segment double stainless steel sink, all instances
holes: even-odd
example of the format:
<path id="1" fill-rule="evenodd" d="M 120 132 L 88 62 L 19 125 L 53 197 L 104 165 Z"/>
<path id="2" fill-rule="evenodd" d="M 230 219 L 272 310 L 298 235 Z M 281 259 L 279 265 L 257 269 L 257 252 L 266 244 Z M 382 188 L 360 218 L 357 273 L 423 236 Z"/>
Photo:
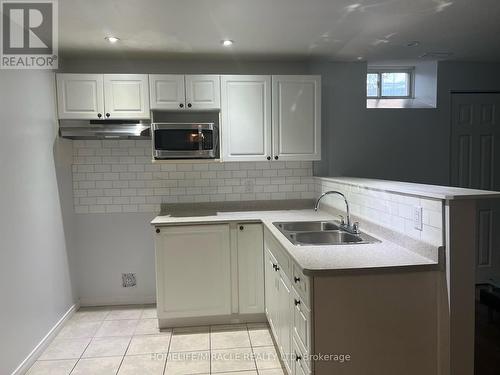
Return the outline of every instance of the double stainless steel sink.
<path id="1" fill-rule="evenodd" d="M 362 232 L 354 234 L 343 230 L 340 225 L 332 221 L 302 221 L 300 222 L 277 222 L 273 223 L 278 230 L 293 244 L 299 246 L 324 245 L 366 244 L 380 242 L 380 241 Z"/>

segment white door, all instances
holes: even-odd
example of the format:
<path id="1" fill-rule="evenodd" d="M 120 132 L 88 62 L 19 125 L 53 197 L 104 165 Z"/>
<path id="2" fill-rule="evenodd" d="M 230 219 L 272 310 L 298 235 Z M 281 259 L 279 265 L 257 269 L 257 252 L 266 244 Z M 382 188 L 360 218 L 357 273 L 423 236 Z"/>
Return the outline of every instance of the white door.
<path id="1" fill-rule="evenodd" d="M 166 110 L 181 110 L 185 108 L 185 88 L 184 75 L 175 75 L 161 74 L 159 75 L 149 75 L 151 109 Z"/>
<path id="2" fill-rule="evenodd" d="M 263 239 L 263 229 L 262 224 L 238 224 L 237 241 L 238 273 L 239 309 L 239 313 L 244 314 L 249 314 L 264 313 L 264 262 Z"/>
<path id="3" fill-rule="evenodd" d="M 103 76 L 100 74 L 56 74 L 57 88 L 58 110 L 58 115 L 60 119 L 96 119 L 103 118 L 104 114 L 103 83 Z"/>
<path id="4" fill-rule="evenodd" d="M 220 75 L 185 75 L 186 95 L 186 103 L 187 109 L 198 110 L 203 110 L 220 109 Z"/>
<path id="5" fill-rule="evenodd" d="M 228 224 L 217 225 L 177 226 L 160 228 L 160 233 L 156 234 L 157 298 L 159 318 L 164 319 L 221 315 L 229 315 L 231 311 L 230 238 Z"/>
<path id="6" fill-rule="evenodd" d="M 149 86 L 148 75 L 144 74 L 104 74 L 104 91 L 105 113 L 106 118 L 113 119 L 146 119 L 150 117 L 149 90 Z"/>
<path id="7" fill-rule="evenodd" d="M 270 160 L 272 143 L 271 138 L 271 76 L 248 76 L 228 75 L 221 77 L 221 90 L 222 95 L 221 113 L 222 119 L 221 128 L 223 161 L 261 161 Z"/>
<path id="8" fill-rule="evenodd" d="M 273 116 L 273 157 L 277 160 L 321 160 L 321 76 L 314 76 L 290 75 L 286 76 L 272 76 Z"/>
<path id="9" fill-rule="evenodd" d="M 500 187 L 500 179 L 497 172 L 500 166 L 500 148 L 498 142 L 500 135 L 500 93 L 453 93 L 452 99 L 451 160 L 451 173 L 452 185 L 457 187 L 498 191 Z M 490 200 L 477 200 L 477 226 L 476 230 L 477 238 L 475 253 L 476 257 L 476 280 L 477 284 L 490 283 L 500 285 L 500 233 L 497 229 L 500 222 L 500 199 Z"/>

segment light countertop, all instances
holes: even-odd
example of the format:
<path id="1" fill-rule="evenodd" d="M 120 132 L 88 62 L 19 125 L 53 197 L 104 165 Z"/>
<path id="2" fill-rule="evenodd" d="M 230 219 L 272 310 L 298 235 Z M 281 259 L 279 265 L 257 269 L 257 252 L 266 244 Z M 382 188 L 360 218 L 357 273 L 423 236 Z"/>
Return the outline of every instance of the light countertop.
<path id="1" fill-rule="evenodd" d="M 473 199 L 487 199 L 500 198 L 500 192 L 453 187 L 403 182 L 351 177 L 316 177 L 320 179 L 352 186 L 357 186 L 380 191 L 403 194 L 427 198 L 446 200 Z"/>
<path id="2" fill-rule="evenodd" d="M 190 214 L 185 211 L 180 215 L 159 215 L 150 222 L 154 226 L 227 223 L 236 222 L 261 222 L 278 241 L 302 270 L 306 274 L 318 276 L 336 274 L 346 271 L 372 270 L 379 271 L 385 271 L 389 269 L 401 269 L 410 270 L 425 267 L 435 269 L 439 263 L 439 248 L 408 238 L 365 221 L 360 220 L 362 231 L 380 240 L 380 243 L 365 244 L 314 246 L 294 246 L 273 224 L 274 222 L 297 221 L 333 220 L 335 217 L 331 212 L 321 211 L 316 212 L 311 209 L 293 209 L 295 210 L 202 212 L 200 216 L 196 216 L 199 210 L 195 211 Z"/>

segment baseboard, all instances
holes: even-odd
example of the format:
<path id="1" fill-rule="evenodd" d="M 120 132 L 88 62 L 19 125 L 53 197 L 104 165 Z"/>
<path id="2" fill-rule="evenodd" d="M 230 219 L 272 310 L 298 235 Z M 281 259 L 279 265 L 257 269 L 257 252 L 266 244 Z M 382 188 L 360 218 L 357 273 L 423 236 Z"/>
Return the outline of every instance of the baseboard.
<path id="1" fill-rule="evenodd" d="M 80 306 L 102 306 L 125 305 L 137 305 L 156 304 L 156 296 L 121 296 L 119 297 L 112 297 L 80 298 Z"/>
<path id="2" fill-rule="evenodd" d="M 12 373 L 12 375 L 21 375 L 25 374 L 56 336 L 62 328 L 65 322 L 70 319 L 73 315 L 79 308 L 79 304 L 77 303 L 69 308 L 66 312 L 44 337 L 24 360 Z"/>

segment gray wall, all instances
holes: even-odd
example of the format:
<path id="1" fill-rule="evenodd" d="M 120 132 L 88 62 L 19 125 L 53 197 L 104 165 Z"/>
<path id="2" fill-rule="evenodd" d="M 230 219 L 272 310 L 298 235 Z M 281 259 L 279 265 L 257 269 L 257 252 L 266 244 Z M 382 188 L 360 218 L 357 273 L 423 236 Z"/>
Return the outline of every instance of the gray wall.
<path id="1" fill-rule="evenodd" d="M 168 74 L 271 74 L 303 74 L 307 73 L 308 65 L 307 61 L 260 61 L 233 59 L 220 60 L 206 59 L 201 58 L 197 59 L 170 59 L 156 60 L 133 58 L 87 58 L 79 56 L 80 57 L 62 59 L 60 67 L 60 72 L 71 73 L 145 73 Z"/>
<path id="2" fill-rule="evenodd" d="M 355 176 L 449 185 L 450 115 L 450 92 L 457 90 L 481 91 L 488 90 L 500 90 L 500 64 L 443 62 L 438 65 L 438 109 L 366 109 L 366 91 L 365 84 L 366 63 L 327 63 L 319 62 L 310 64 L 310 72 L 323 75 L 323 161 L 315 164 L 315 174 L 325 176 Z"/>
<path id="3" fill-rule="evenodd" d="M 19 365 L 64 314 L 74 304 L 74 294 L 70 274 L 70 263 L 72 259 L 68 252 L 67 242 L 71 235 L 71 206 L 72 196 L 69 164 L 64 162 L 70 154 L 71 145 L 66 142 L 56 143 L 56 128 L 53 74 L 29 71 L 4 71 L 0 72 L 0 174 L 2 178 L 0 200 L 0 283 L 2 287 L 0 293 L 0 374 L 9 374 Z M 59 189 L 57 174 L 61 179 L 63 190 Z M 69 219 L 63 224 L 63 217 Z"/>

